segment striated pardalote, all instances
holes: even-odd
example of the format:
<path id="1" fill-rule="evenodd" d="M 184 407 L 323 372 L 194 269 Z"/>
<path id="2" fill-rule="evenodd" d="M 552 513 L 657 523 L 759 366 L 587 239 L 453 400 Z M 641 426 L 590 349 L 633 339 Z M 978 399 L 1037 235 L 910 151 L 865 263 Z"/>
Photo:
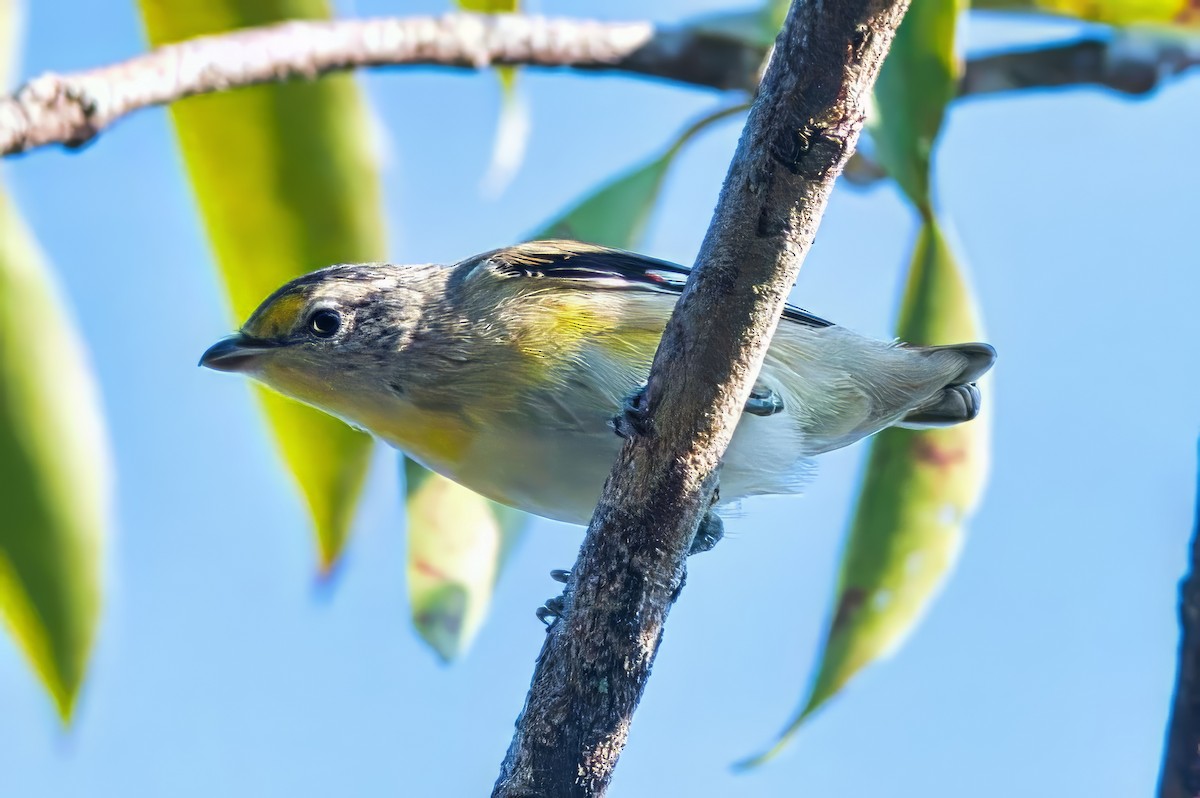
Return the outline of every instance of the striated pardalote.
<path id="1" fill-rule="evenodd" d="M 265 300 L 239 331 L 206 350 L 200 365 L 244 374 L 378 436 L 424 465 L 493 500 L 534 514 L 586 525 L 621 443 L 609 424 L 627 398 L 645 382 L 659 339 L 689 271 L 683 267 L 637 254 L 570 241 L 540 241 L 489 252 L 452 265 L 357 264 L 332 266 L 291 281 Z M 889 426 L 927 427 L 967 422 L 980 412 L 980 396 L 974 382 L 993 365 L 995 350 L 981 342 L 928 348 L 870 339 L 789 305 L 772 341 L 756 385 L 726 453 L 720 479 L 720 501 L 730 503 L 751 495 L 798 492 L 813 456 L 842 447 Z"/>

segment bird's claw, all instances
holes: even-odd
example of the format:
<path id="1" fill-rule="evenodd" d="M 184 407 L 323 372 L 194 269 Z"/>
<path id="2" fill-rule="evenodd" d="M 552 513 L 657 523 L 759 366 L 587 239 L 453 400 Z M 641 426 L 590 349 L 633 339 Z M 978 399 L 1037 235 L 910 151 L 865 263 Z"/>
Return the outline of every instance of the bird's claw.
<path id="1" fill-rule="evenodd" d="M 772 390 L 768 389 L 756 389 L 752 391 L 744 406 L 744 412 L 754 415 L 765 417 L 777 414 L 784 411 L 785 407 L 781 398 Z"/>
<path id="2" fill-rule="evenodd" d="M 621 412 L 612 418 L 611 425 L 616 434 L 623 438 L 648 435 L 650 431 L 651 425 L 649 413 L 647 394 L 647 385 L 643 384 L 623 401 Z"/>
<path id="3" fill-rule="evenodd" d="M 564 616 L 566 609 L 564 595 L 547 600 L 544 605 L 538 608 L 535 612 L 538 619 L 548 627 L 552 626 L 556 621 Z"/>
<path id="4" fill-rule="evenodd" d="M 719 516 L 712 512 L 708 512 L 700 523 L 691 544 L 688 554 L 690 556 L 711 550 L 724 536 L 723 522 Z"/>

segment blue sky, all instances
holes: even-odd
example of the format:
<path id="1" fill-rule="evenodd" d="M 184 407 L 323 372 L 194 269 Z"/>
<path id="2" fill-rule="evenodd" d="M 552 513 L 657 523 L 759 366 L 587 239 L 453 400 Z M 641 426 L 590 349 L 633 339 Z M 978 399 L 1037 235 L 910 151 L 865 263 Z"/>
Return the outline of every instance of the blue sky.
<path id="1" fill-rule="evenodd" d="M 938 192 L 975 280 L 991 341 L 1001 353 L 988 399 L 996 410 L 992 478 L 956 573 L 919 630 L 893 659 L 866 674 L 805 729 L 788 755 L 751 775 L 734 775 L 728 765 L 769 741 L 796 707 L 812 667 L 865 447 L 831 453 L 805 497 L 751 501 L 715 552 L 695 559 L 615 778 L 614 795 L 774 796 L 779 794 L 937 796 L 1085 795 L 1101 798 L 1148 794 L 1156 776 L 1176 645 L 1174 598 L 1192 519 L 1200 409 L 1197 208 L 1200 78 L 1191 77 L 1138 102 L 1086 89 L 965 102 L 953 107 L 939 159 Z M 4 174 L 58 270 L 94 355 L 114 439 L 120 491 L 103 624 L 75 725 L 65 733 L 13 643 L 0 635 L 0 794 L 18 796 L 481 795 L 492 786 L 544 634 L 532 611 L 556 589 L 546 571 L 574 562 L 579 529 L 537 522 L 501 581 L 489 621 L 465 662 L 444 668 L 419 642 L 406 619 L 403 524 L 393 454 L 380 450 L 348 556 L 333 585 L 317 584 L 307 523 L 242 381 L 195 368 L 198 353 L 231 326 L 164 112 L 151 110 L 124 121 L 83 152 L 44 151 L 4 164 Z M 391 257 L 400 262 L 448 261 L 514 241 L 604 177 L 660 149 L 686 121 L 721 101 L 711 93 L 615 77 L 526 74 L 533 121 L 529 160 L 500 200 L 479 197 L 498 101 L 494 78 L 409 69 L 364 76 L 384 132 Z M 806 308 L 864 332 L 887 338 L 915 220 L 888 186 L 865 193 L 838 189 L 794 295 Z M 32 3 L 24 73 L 83 68 L 127 57 L 143 48 L 132 3 Z M 728 122 L 691 144 L 672 171 L 645 251 L 687 264 L 697 251 L 738 133 Z M 544 11 L 671 20 L 721 3 L 621 1 Z M 976 19 L 968 36 L 974 47 L 1070 33 L 1069 26 L 1016 26 Z M 394 13 L 400 5 L 359 0 L 354 14 Z M 404 11 L 441 10 L 436 2 L 413 2 Z"/>

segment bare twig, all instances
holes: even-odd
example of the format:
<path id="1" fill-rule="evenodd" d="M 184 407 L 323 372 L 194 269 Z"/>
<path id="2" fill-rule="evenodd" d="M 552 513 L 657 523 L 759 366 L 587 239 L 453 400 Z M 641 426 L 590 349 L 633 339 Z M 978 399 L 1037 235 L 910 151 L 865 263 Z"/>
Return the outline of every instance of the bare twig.
<path id="1" fill-rule="evenodd" d="M 814 236 L 835 180 L 853 150 L 862 125 L 866 101 L 907 0 L 795 0 L 740 141 L 694 271 L 663 336 L 644 395 L 617 420 L 627 438 L 594 515 L 567 588 L 564 616 L 550 629 L 493 796 L 598 796 L 605 792 L 651 668 L 669 609 L 683 585 L 685 554 L 712 500 L 721 458 L 755 380 L 785 300 Z"/>
<path id="2" fill-rule="evenodd" d="M 31 81 L 12 96 L 0 98 L 0 154 L 10 154 L 53 143 L 79 146 L 121 117 L 144 107 L 169 103 L 185 97 L 296 77 L 312 78 L 333 71 L 372 66 L 429 65 L 475 69 L 502 64 L 618 70 L 718 88 L 746 88 L 764 54 L 732 41 L 685 29 L 659 30 L 650 22 L 615 23 L 516 15 L 484 16 L 461 14 L 438 17 L 386 18 L 363 20 L 297 21 L 209 36 L 161 47 L 118 64 L 69 75 L 46 74 Z"/>
<path id="3" fill-rule="evenodd" d="M 1179 604 L 1179 617 L 1181 632 L 1174 698 L 1169 722 L 1158 794 L 1160 798 L 1200 798 L 1200 478 L 1198 478 L 1196 524 L 1191 543 L 1188 571 L 1180 585 Z"/>
<path id="4" fill-rule="evenodd" d="M 658 27 L 649 22 L 615 23 L 519 15 L 498 16 L 451 15 L 447 16 L 325 21 L 298 21 L 210 36 L 161 47 L 118 64 L 66 75 L 48 74 L 33 79 L 12 96 L 0 96 L 0 156 L 51 144 L 81 146 L 123 116 L 146 107 L 167 104 L 186 97 L 297 77 L 313 78 L 329 72 L 363 67 L 431 65 L 472 70 L 500 64 L 623 72 L 716 89 L 753 90 L 765 51 L 759 46 L 721 35 L 707 26 Z M 986 57 L 970 62 L 961 88 L 962 94 L 985 94 L 1038 87 L 1089 84 L 1137 93 L 1200 63 L 1197 54 L 1167 43 L 1131 51 L 1096 39 L 1067 45 Z"/>
<path id="5" fill-rule="evenodd" d="M 1145 94 L 1171 78 L 1200 65 L 1200 46 L 1185 46 L 1184 40 L 1150 39 L 1141 42 L 1131 37 L 1119 36 L 1114 39 L 1088 39 L 1036 49 L 1026 49 L 976 58 L 968 62 L 960 88 L 960 95 L 977 95 L 1033 89 L 1093 85 L 1128 94 Z"/>

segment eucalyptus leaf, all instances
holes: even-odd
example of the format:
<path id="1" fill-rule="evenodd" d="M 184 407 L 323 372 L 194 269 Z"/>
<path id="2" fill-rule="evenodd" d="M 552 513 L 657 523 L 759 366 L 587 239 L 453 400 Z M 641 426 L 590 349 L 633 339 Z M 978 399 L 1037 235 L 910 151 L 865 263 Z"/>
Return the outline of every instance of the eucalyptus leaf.
<path id="1" fill-rule="evenodd" d="M 771 749 L 739 765 L 752 768 L 774 756 L 789 743 L 803 723 L 864 668 L 895 650 L 916 626 L 952 568 L 962 544 L 965 523 L 982 493 L 987 468 L 989 427 L 984 417 L 969 422 L 937 430 L 886 429 L 873 440 L 855 514 L 842 557 L 832 614 L 808 696 Z M 983 335 L 970 288 L 934 213 L 930 189 L 933 152 L 947 105 L 954 97 L 960 68 L 954 41 L 957 17 L 963 6 L 956 0 L 920 0 L 906 14 L 875 87 L 876 113 L 871 123 L 876 157 L 920 213 L 922 224 L 911 263 L 897 328 L 897 337 L 918 346 L 978 341 Z"/>
<path id="2" fill-rule="evenodd" d="M 407 555 L 407 580 L 412 618 L 418 632 L 444 662 L 456 659 L 468 649 L 485 618 L 498 575 L 508 555 L 527 525 L 528 515 L 491 501 L 405 458 L 408 548 Z"/>
<path id="3" fill-rule="evenodd" d="M 934 143 L 940 130 L 946 107 L 956 95 L 961 66 L 955 47 L 955 29 L 958 15 L 965 5 L 958 0 L 922 0 L 913 4 L 905 15 L 876 83 L 874 112 L 868 121 L 876 159 L 897 182 L 913 204 L 925 215 L 933 214 L 930 186 Z"/>
<path id="4" fill-rule="evenodd" d="M 102 598 L 102 554 L 112 512 L 111 462 L 100 399 L 83 344 L 57 288 L 48 263 L 11 199 L 0 189 L 0 504 L 4 509 L 4 522 L 0 527 L 0 616 L 48 691 L 63 721 L 69 721 L 85 674 L 98 623 Z M 0 0 L 0 90 L 11 84 L 20 50 L 23 7 L 15 0 Z"/>
<path id="5" fill-rule="evenodd" d="M 350 74 L 334 74 L 315 81 L 296 81 L 186 99 L 171 106 L 171 115 L 236 323 L 243 321 L 266 296 L 289 279 L 332 263 L 381 260 L 385 252 L 379 181 L 374 155 L 369 146 L 367 117 L 363 98 Z M 345 544 L 369 460 L 371 439 L 330 416 L 259 388 L 260 399 L 283 458 L 298 483 L 315 524 L 322 570 L 331 569 Z M 326 0 L 139 0 L 150 41 L 156 45 L 227 30 L 295 18 L 324 19 L 331 14 Z"/>
<path id="6" fill-rule="evenodd" d="M 69 720 L 95 637 L 101 602 L 101 554 L 111 514 L 110 458 L 98 393 L 82 344 L 60 297 L 45 260 L 10 199 L 0 193 L 0 504 L 4 509 L 4 522 L 0 527 L 0 613 L 50 693 L 63 720 Z"/>
<path id="7" fill-rule="evenodd" d="M 531 239 L 549 239 L 558 238 L 575 239 L 617 248 L 635 249 L 642 241 L 665 177 L 674 159 L 686 144 L 700 132 L 716 122 L 745 110 L 747 106 L 740 105 L 722 109 L 703 117 L 685 129 L 663 153 L 605 183 L 576 202 L 560 215 L 542 227 Z"/>
<path id="8" fill-rule="evenodd" d="M 1023 12 L 1037 12 L 1120 26 L 1147 24 L 1171 25 L 1187 27 L 1200 27 L 1200 9 L 1193 0 L 975 0 L 972 4 L 975 9 Z"/>
<path id="9" fill-rule="evenodd" d="M 888 429 L 875 436 L 853 522 L 842 557 L 834 609 L 822 648 L 822 657 L 805 702 L 770 750 L 741 764 L 744 768 L 759 765 L 783 749 L 804 722 L 866 666 L 892 653 L 914 628 L 944 582 L 962 546 L 966 522 L 977 503 L 985 483 L 989 448 L 989 425 L 984 416 L 963 424 L 935 430 Z M 922 226 L 910 270 L 898 331 L 900 338 L 920 345 L 980 340 L 982 333 L 969 286 L 939 226 L 932 221 Z"/>

